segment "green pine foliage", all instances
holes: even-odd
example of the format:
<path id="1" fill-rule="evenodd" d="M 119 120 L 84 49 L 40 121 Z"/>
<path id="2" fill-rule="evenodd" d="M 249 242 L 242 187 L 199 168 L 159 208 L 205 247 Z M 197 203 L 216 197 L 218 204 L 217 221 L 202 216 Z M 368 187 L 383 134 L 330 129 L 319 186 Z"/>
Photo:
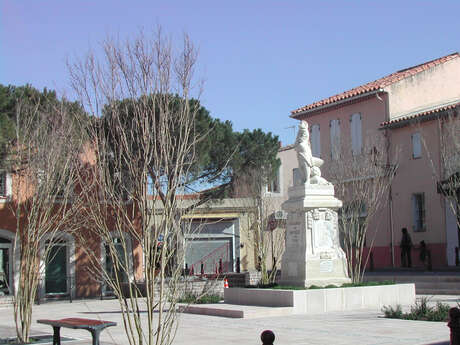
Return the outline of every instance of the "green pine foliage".
<path id="1" fill-rule="evenodd" d="M 158 102 L 167 102 L 167 108 L 172 116 L 176 113 L 181 114 L 185 112 L 194 117 L 194 135 L 190 137 L 191 142 L 198 137 L 198 141 L 194 142 L 194 157 L 190 160 L 189 175 L 184 177 L 184 194 L 199 192 L 203 200 L 218 199 L 232 196 L 239 177 L 249 171 L 264 171 L 266 180 L 271 179 L 281 164 L 277 156 L 279 145 L 279 138 L 271 133 L 264 133 L 260 128 L 252 131 L 246 130 L 239 132 L 234 131 L 230 121 L 222 121 L 211 116 L 209 111 L 195 99 L 190 99 L 187 104 L 178 96 L 163 97 L 159 95 L 150 95 L 136 100 L 128 99 L 105 105 L 100 119 L 101 129 L 105 131 L 108 142 L 111 147 L 110 151 L 117 155 L 117 150 L 120 146 L 111 130 L 114 125 L 113 117 L 122 122 L 119 124 L 136 133 L 135 122 L 132 118 L 146 113 L 151 113 L 149 126 L 153 134 L 162 113 L 166 111 L 164 104 L 161 111 Z M 134 149 L 142 149 L 137 143 L 134 135 L 131 146 Z M 161 176 L 161 172 L 151 171 L 151 175 Z M 156 137 L 152 134 L 151 138 L 153 146 Z M 177 116 L 178 121 L 181 116 Z"/>

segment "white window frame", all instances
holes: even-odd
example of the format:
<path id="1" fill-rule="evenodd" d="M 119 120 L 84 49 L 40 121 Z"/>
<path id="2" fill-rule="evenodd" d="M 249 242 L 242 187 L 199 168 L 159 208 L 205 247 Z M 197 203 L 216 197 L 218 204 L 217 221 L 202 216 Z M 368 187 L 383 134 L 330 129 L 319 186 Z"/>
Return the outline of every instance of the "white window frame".
<path id="1" fill-rule="evenodd" d="M 280 194 L 281 192 L 281 166 L 280 166 L 277 171 L 275 175 L 275 178 L 266 185 L 266 193 L 269 194 Z M 276 184 L 273 182 L 277 180 L 277 183 L 278 187 L 276 191 L 274 187 Z"/>
<path id="2" fill-rule="evenodd" d="M 413 159 L 417 159 L 422 157 L 421 137 L 421 136 L 420 132 L 416 132 L 411 135 L 412 151 L 412 157 Z"/>
<path id="3" fill-rule="evenodd" d="M 5 181 L 4 191 L 1 191 L 0 196 L 0 203 L 3 203 L 7 201 L 11 198 L 12 194 L 12 181 L 11 174 L 5 171 L 0 171 L 0 174 L 4 175 Z"/>
<path id="4" fill-rule="evenodd" d="M 350 120 L 351 142 L 352 150 L 352 154 L 355 156 L 360 155 L 362 152 L 362 117 L 360 113 L 355 113 L 351 115 Z"/>

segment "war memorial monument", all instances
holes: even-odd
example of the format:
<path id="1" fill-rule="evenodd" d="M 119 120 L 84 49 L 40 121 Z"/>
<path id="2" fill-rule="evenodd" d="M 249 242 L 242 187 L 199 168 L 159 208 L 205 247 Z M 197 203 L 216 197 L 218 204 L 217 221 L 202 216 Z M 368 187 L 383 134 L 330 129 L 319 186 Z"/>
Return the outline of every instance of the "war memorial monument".
<path id="1" fill-rule="evenodd" d="M 289 188 L 288 193 L 289 199 L 281 206 L 287 213 L 287 224 L 285 242 L 285 250 L 282 261 L 280 284 L 308 287 L 312 285 L 323 286 L 331 284 L 339 285 L 350 282 L 347 272 L 347 261 L 346 256 L 340 245 L 338 223 L 338 215 L 337 210 L 342 206 L 342 202 L 334 196 L 334 185 L 322 178 L 320 168 L 324 161 L 319 158 L 313 157 L 309 139 L 309 131 L 307 122 L 301 121 L 295 145 L 299 168 L 294 170 L 294 185 Z"/>

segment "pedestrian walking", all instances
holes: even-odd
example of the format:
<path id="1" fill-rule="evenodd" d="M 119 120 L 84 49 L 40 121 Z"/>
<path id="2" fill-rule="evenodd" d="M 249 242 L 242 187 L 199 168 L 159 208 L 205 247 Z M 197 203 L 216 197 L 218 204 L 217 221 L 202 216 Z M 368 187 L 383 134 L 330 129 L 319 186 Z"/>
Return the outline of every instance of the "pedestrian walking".
<path id="1" fill-rule="evenodd" d="M 402 231 L 402 236 L 400 244 L 401 254 L 401 266 L 404 267 L 408 267 L 410 268 L 412 266 L 411 261 L 411 253 L 412 243 L 410 235 L 408 233 L 407 228 L 402 228 L 401 233 Z"/>

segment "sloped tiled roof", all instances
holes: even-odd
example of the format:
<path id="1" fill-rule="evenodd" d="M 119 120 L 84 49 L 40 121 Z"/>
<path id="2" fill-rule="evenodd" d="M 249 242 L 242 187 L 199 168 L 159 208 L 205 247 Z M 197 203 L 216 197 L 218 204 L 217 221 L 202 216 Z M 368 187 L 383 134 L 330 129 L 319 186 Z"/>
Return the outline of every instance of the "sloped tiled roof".
<path id="1" fill-rule="evenodd" d="M 297 114 L 330 104 L 356 96 L 379 90 L 385 87 L 401 80 L 422 72 L 460 56 L 458 52 L 454 53 L 416 66 L 415 66 L 401 70 L 384 77 L 333 96 L 324 99 L 305 106 L 292 111 L 290 116 L 295 118 Z"/>
<path id="2" fill-rule="evenodd" d="M 398 126 L 396 125 L 407 121 L 427 117 L 431 115 L 435 115 L 435 114 L 443 112 L 447 110 L 457 108 L 455 107 L 460 107 L 460 102 L 456 102 L 451 104 L 445 105 L 425 111 L 413 114 L 406 116 L 399 117 L 395 119 L 384 122 L 381 123 L 381 127 L 394 126 Z"/>

